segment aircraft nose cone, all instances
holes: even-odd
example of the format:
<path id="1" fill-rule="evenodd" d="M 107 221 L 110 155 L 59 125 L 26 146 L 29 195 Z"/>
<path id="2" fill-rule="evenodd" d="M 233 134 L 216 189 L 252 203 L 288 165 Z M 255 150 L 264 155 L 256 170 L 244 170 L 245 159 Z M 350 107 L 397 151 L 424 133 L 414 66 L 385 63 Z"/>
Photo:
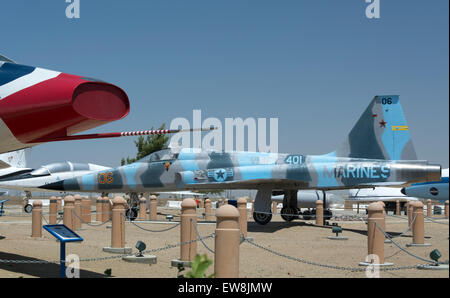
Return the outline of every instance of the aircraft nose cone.
<path id="1" fill-rule="evenodd" d="M 403 189 L 402 187 L 401 192 L 403 195 L 406 195 L 406 191 L 404 187 Z"/>
<path id="2" fill-rule="evenodd" d="M 63 180 L 48 184 L 40 186 L 39 188 L 43 189 L 59 191 L 75 191 L 80 190 L 80 186 L 77 178 L 71 178 L 69 179 Z"/>
<path id="3" fill-rule="evenodd" d="M 41 186 L 39 188 L 43 189 L 50 190 L 64 191 L 64 185 L 63 181 L 59 181 L 57 182 L 56 182 Z"/>

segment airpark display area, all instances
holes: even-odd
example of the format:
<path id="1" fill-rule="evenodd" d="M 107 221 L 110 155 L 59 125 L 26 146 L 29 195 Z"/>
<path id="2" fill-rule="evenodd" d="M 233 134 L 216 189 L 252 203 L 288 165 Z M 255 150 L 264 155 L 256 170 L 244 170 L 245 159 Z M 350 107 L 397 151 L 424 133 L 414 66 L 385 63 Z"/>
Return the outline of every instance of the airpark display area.
<path id="1" fill-rule="evenodd" d="M 366 277 L 365 267 L 359 266 L 359 262 L 364 262 L 368 253 L 368 218 L 363 208 L 350 210 L 342 208 L 333 211 L 334 215 L 325 226 L 316 225 L 316 220 L 295 220 L 287 223 L 281 218 L 278 210 L 269 224 L 262 226 L 255 223 L 251 215 L 251 209 L 247 210 L 247 237 L 250 241 L 243 241 L 239 246 L 238 276 L 245 278 L 301 277 L 320 278 Z M 95 277 L 176 278 L 179 270 L 172 265 L 173 260 L 180 259 L 180 210 L 165 207 L 167 202 L 159 199 L 156 220 L 149 220 L 151 215 L 148 209 L 144 219 L 137 218 L 134 222 L 123 220 L 125 235 L 124 246 L 131 248 L 133 256 L 138 252 L 135 246 L 138 241 L 144 242 L 148 252 L 156 257 L 156 264 L 145 264 L 125 262 L 121 255 L 104 252 L 104 248 L 111 246 L 112 224 L 109 218 L 104 221 L 96 215 L 96 200 L 92 197 L 91 202 L 89 220 L 81 220 L 81 228 L 74 228 L 75 232 L 83 238 L 83 242 L 67 243 L 67 255 L 76 254 L 80 260 L 80 278 Z M 15 277 L 59 277 L 59 244 L 52 235 L 43 230 L 40 237 L 32 237 L 32 214 L 24 213 L 19 201 L 12 201 L 5 204 L 5 211 L 0 220 L 0 278 Z M 419 277 L 425 278 L 432 277 L 449 278 L 449 270 L 428 270 L 418 269 L 417 265 L 426 264 L 425 260 L 430 260 L 430 252 L 436 249 L 441 253 L 440 263 L 448 264 L 449 254 L 449 221 L 443 213 L 428 217 L 425 210 L 424 227 L 424 240 L 431 246 L 406 246 L 413 242 L 412 230 L 408 228 L 408 216 L 389 213 L 385 216 L 385 229 L 395 242 L 384 243 L 384 254 L 385 262 L 394 264 L 379 271 L 382 278 Z M 195 232 L 196 253 L 207 255 L 209 259 L 214 260 L 215 240 L 212 235 L 216 232 L 215 212 L 219 209 L 213 208 L 207 222 L 204 208 L 197 208 L 195 214 L 197 221 Z M 343 232 L 338 235 L 348 239 L 344 241 L 332 240 L 333 225 L 341 227 Z M 42 210 L 42 225 L 46 225 L 49 220 L 49 208 L 45 205 Z M 207 275 L 214 273 L 214 264 L 208 268 Z M 61 211 L 57 217 L 58 223 L 63 223 Z"/>

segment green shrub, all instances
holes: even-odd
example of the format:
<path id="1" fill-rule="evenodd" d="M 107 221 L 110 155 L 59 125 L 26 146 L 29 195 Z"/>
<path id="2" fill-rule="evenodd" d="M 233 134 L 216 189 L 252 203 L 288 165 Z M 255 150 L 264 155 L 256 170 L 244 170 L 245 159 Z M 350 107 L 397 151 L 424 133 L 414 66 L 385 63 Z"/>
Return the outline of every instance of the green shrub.
<path id="1" fill-rule="evenodd" d="M 208 258 L 206 254 L 202 255 L 201 256 L 197 254 L 194 259 L 191 263 L 191 270 L 187 272 L 185 276 L 180 273 L 186 269 L 180 264 L 178 267 L 178 278 L 211 278 L 215 275 L 213 274 L 206 276 L 206 271 L 208 267 L 214 262 Z"/>

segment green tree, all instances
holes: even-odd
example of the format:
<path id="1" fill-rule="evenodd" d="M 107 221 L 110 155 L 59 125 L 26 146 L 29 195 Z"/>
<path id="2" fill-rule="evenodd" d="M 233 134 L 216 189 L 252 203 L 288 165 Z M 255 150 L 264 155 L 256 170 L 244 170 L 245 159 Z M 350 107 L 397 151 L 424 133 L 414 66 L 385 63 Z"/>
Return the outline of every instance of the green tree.
<path id="1" fill-rule="evenodd" d="M 163 149 L 167 149 L 168 147 L 169 136 L 165 135 L 149 135 L 145 137 L 141 136 L 134 142 L 137 149 L 137 153 L 135 158 L 129 158 L 129 157 L 121 159 L 121 165 L 130 164 L 136 162 L 136 161 L 145 157 L 152 153 Z M 158 129 L 161 130 L 165 129 L 165 123 Z M 153 131 L 153 126 L 152 129 Z"/>

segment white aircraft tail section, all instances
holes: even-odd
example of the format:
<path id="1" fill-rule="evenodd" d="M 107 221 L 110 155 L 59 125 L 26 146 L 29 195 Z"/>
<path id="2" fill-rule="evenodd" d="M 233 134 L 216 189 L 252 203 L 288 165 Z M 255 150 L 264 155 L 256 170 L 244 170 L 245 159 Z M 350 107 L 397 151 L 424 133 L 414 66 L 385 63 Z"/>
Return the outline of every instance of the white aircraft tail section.
<path id="1" fill-rule="evenodd" d="M 4 167 L 2 168 L 4 168 L 8 167 L 5 165 L 9 165 L 10 167 L 19 168 L 26 168 L 26 163 L 27 165 L 26 158 L 26 149 L 22 149 L 24 150 L 21 150 L 0 154 L 0 160 Z"/>

